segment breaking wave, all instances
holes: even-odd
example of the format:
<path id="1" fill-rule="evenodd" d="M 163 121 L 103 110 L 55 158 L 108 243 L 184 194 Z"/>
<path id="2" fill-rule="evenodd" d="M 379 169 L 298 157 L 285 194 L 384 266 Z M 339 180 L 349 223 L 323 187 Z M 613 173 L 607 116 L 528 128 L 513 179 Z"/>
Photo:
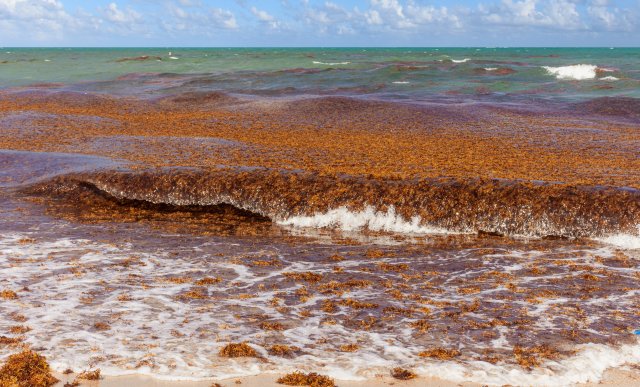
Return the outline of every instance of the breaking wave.
<path id="1" fill-rule="evenodd" d="M 422 225 L 421 217 L 415 216 L 408 220 L 397 214 L 395 209 L 392 205 L 386 212 L 378 211 L 372 206 L 367 205 L 362 211 L 352 211 L 345 207 L 330 210 L 325 213 L 321 213 L 309 216 L 293 216 L 277 222 L 283 225 L 291 225 L 296 227 L 317 228 L 335 228 L 347 231 L 355 231 L 366 229 L 373 231 L 381 231 L 399 233 L 412 233 L 423 234 L 448 233 L 446 229 L 439 228 Z"/>
<path id="2" fill-rule="evenodd" d="M 327 65 L 331 66 L 340 65 L 347 65 L 351 63 L 351 62 L 346 61 L 344 62 L 329 62 L 313 61 L 313 64 L 322 65 Z"/>
<path id="3" fill-rule="evenodd" d="M 640 190 L 609 187 L 581 187 L 559 184 L 549 184 L 487 179 L 458 179 L 388 180 L 358 177 L 324 176 L 308 173 L 287 173 L 268 170 L 227 170 L 209 171 L 183 170 L 134 172 L 122 171 L 107 171 L 62 176 L 30 188 L 28 192 L 65 197 L 72 201 L 80 188 L 89 186 L 94 190 L 117 200 L 135 201 L 175 206 L 213 206 L 228 205 L 269 219 L 278 224 L 299 227 L 381 231 L 400 233 L 486 233 L 494 235 L 571 238 L 585 237 L 598 238 L 612 244 L 636 246 L 640 229 Z"/>
<path id="4" fill-rule="evenodd" d="M 596 65 L 586 64 L 579 64 L 577 65 L 562 66 L 558 67 L 544 66 L 543 67 L 549 75 L 554 75 L 557 79 L 562 80 L 585 80 L 592 79 L 596 78 L 598 68 Z"/>

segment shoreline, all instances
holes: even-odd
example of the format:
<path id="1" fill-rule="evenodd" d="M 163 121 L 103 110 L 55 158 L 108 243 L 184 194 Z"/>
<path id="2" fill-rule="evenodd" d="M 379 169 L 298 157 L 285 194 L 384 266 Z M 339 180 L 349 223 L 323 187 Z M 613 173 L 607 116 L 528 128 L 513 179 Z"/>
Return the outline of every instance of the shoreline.
<path id="1" fill-rule="evenodd" d="M 98 381 L 81 381 L 81 386 L 106 387 L 128 386 L 149 387 L 210 387 L 218 384 L 223 387 L 230 386 L 256 387 L 269 386 L 285 386 L 275 381 L 284 374 L 271 374 L 263 373 L 258 375 L 218 380 L 186 381 L 168 380 L 157 379 L 151 376 L 141 375 L 115 376 L 108 376 Z M 379 375 L 375 378 L 362 381 L 348 381 L 333 379 L 338 387 L 365 387 L 404 386 L 457 387 L 455 386 L 474 387 L 482 386 L 485 384 L 473 382 L 457 382 L 434 377 L 420 377 L 410 380 L 401 380 L 385 375 Z M 640 367 L 623 367 L 607 369 L 599 382 L 578 383 L 574 386 L 587 387 L 603 387 L 636 386 L 640 384 Z M 61 387 L 68 382 L 73 382 L 76 374 L 64 375 L 55 372 L 54 376 L 60 380 L 55 386 Z"/>

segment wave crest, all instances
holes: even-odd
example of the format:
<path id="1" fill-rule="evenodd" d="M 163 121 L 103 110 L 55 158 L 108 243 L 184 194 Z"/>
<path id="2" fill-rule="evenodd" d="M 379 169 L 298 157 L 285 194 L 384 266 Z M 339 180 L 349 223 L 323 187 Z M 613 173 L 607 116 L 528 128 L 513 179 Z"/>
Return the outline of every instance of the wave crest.
<path id="1" fill-rule="evenodd" d="M 415 216 L 408 220 L 398 214 L 393 206 L 389 207 L 386 212 L 376 210 L 373 206 L 367 205 L 362 211 L 350 211 L 346 206 L 309 216 L 294 216 L 278 221 L 279 224 L 310 228 L 335 228 L 346 231 L 357 231 L 365 229 L 373 231 L 380 231 L 409 234 L 413 233 L 422 234 L 439 234 L 448 232 L 446 229 L 434 227 L 425 226 L 419 216 Z"/>
<path id="2" fill-rule="evenodd" d="M 554 75 L 557 79 L 562 80 L 585 80 L 592 79 L 596 78 L 598 68 L 596 65 L 586 64 L 580 64 L 574 65 L 555 67 L 547 66 L 542 66 L 547 72 L 550 75 Z"/>
<path id="3" fill-rule="evenodd" d="M 176 206 L 210 206 L 229 205 L 272 220 L 277 223 L 296 226 L 333 228 L 345 230 L 364 229 L 405 233 L 464 232 L 482 232 L 505 235 L 607 238 L 617 234 L 635 235 L 639 233 L 637 226 L 640 222 L 640 190 L 605 187 L 579 187 L 568 185 L 482 179 L 460 179 L 388 180 L 359 177 L 325 176 L 308 173 L 288 173 L 269 170 L 178 170 L 143 172 L 109 171 L 64 176 L 34 187 L 30 191 L 50 195 L 70 192 L 79 184 L 90 185 L 100 192 L 120 200 L 131 200 Z"/>

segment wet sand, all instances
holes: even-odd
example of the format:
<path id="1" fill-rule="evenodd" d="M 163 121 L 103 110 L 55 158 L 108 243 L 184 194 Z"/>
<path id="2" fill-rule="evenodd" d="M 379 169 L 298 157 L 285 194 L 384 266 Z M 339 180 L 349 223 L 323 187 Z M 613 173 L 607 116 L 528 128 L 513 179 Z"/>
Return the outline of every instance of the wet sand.
<path id="1" fill-rule="evenodd" d="M 218 382 L 222 387 L 233 386 L 255 387 L 272 386 L 284 386 L 275 382 L 282 375 L 263 374 L 255 376 L 215 381 L 190 382 L 186 381 L 164 381 L 144 376 L 107 377 L 98 382 L 82 382 L 84 386 L 107 387 L 131 386 L 144 387 L 210 387 Z M 372 387 L 403 386 L 464 387 L 479 387 L 483 384 L 467 382 L 455 382 L 437 378 L 427 378 L 421 377 L 407 381 L 398 380 L 387 376 L 381 376 L 376 378 L 358 382 L 335 380 L 336 384 L 341 387 Z M 594 383 L 582 383 L 575 385 L 582 387 L 632 387 L 640 384 L 640 370 L 634 369 L 608 369 L 601 381 Z M 73 375 L 65 376 L 57 373 L 56 377 L 62 381 L 57 385 L 60 386 L 69 381 L 73 381 Z"/>

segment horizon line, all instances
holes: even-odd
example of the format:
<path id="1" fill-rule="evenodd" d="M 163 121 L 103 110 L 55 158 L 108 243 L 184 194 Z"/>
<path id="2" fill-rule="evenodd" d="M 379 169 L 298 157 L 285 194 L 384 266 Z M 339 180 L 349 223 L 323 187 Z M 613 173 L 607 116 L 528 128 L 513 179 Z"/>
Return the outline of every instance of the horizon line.
<path id="1" fill-rule="evenodd" d="M 521 46 L 429 46 L 274 46 L 187 46 L 174 45 L 160 46 L 84 46 L 80 45 L 76 46 L 4 46 L 0 45 L 0 49 L 28 49 L 61 49 L 84 48 L 126 49 L 143 49 L 182 48 L 205 49 L 441 49 L 462 48 L 485 49 L 502 49 L 525 48 L 552 49 L 583 48 L 602 48 L 606 49 L 617 48 L 640 48 L 640 46 L 617 46 L 613 45 L 609 46 L 604 46 L 600 45 L 596 46 L 529 46 L 525 45 Z"/>

